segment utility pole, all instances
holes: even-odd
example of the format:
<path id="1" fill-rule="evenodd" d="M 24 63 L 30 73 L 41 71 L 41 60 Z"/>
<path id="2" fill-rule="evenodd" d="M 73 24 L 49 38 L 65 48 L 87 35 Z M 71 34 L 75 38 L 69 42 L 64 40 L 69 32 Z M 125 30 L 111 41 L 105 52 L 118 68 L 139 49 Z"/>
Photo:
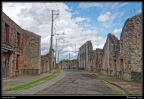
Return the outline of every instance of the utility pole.
<path id="1" fill-rule="evenodd" d="M 57 58 L 56 60 L 57 56 L 56 57 L 57 53 L 57 40 L 56 38 L 56 42 L 55 53 L 55 59 L 57 64 Z"/>
<path id="2" fill-rule="evenodd" d="M 59 49 L 58 51 L 58 64 L 59 62 Z"/>
<path id="3" fill-rule="evenodd" d="M 76 52 L 76 43 L 75 45 L 75 54 Z"/>
<path id="4" fill-rule="evenodd" d="M 58 50 L 58 65 L 59 63 L 59 55 L 61 50 Z M 59 64 L 59 66 L 60 66 L 60 65 Z"/>
<path id="5" fill-rule="evenodd" d="M 69 54 L 69 61 L 70 59 L 70 52 Z"/>
<path id="6" fill-rule="evenodd" d="M 52 66 L 54 65 L 53 62 L 53 50 L 52 52 L 53 46 L 53 35 L 54 37 L 53 32 L 53 22 L 57 17 L 53 20 L 53 15 L 60 15 L 57 13 L 58 14 L 53 14 L 53 11 L 56 11 L 54 10 L 52 10 L 52 20 L 51 33 L 50 46 L 50 62 L 49 69 L 49 73 L 51 73 Z"/>
<path id="7" fill-rule="evenodd" d="M 56 39 L 56 43 L 55 52 L 56 63 L 57 61 L 57 43 L 58 39 Z M 62 34 L 54 34 L 57 35 L 66 35 L 64 33 Z"/>

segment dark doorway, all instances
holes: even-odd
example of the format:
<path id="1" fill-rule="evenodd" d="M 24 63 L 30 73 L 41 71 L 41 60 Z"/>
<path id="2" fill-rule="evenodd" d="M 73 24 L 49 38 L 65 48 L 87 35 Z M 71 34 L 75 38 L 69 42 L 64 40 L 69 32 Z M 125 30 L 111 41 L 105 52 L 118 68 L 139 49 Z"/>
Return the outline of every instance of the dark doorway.
<path id="1" fill-rule="evenodd" d="M 2 56 L 2 76 L 3 78 L 8 77 L 9 77 L 9 58 L 10 54 L 9 53 L 5 53 L 5 51 Z"/>

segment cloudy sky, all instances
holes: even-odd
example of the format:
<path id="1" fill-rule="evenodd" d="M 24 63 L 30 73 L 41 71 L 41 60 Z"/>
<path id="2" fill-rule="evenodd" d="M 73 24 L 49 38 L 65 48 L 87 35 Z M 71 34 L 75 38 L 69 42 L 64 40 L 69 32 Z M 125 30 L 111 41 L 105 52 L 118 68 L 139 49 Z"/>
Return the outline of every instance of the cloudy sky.
<path id="1" fill-rule="evenodd" d="M 93 47 L 94 51 L 97 48 L 103 48 L 105 42 L 107 37 L 107 34 L 110 33 L 114 34 L 118 39 L 120 38 L 120 34 L 126 20 L 131 17 L 142 12 L 142 3 L 140 2 L 2 2 L 2 9 L 5 14 L 6 14 L 13 20 L 21 27 L 24 29 L 31 31 L 41 36 L 41 54 L 43 55 L 48 53 L 50 45 L 51 27 L 52 14 L 52 10 L 55 10 L 53 17 L 54 17 L 53 28 L 54 26 L 53 33 L 54 33 L 53 40 L 53 47 L 55 50 L 56 40 L 57 38 L 58 40 L 58 45 L 57 50 L 61 50 L 59 56 L 60 60 L 63 59 L 72 59 L 77 58 L 77 52 L 74 52 L 75 50 L 78 51 L 79 47 L 83 45 L 86 41 L 91 40 Z M 58 13 L 60 15 L 55 15 Z"/>

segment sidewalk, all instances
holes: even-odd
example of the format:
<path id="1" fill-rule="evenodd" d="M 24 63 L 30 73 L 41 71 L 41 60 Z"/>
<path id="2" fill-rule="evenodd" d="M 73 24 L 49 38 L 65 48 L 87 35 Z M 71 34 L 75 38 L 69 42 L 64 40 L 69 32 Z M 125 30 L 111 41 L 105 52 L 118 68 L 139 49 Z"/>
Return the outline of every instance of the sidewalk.
<path id="1" fill-rule="evenodd" d="M 138 82 L 128 81 L 118 78 L 114 77 L 106 76 L 104 79 L 108 81 L 109 81 L 109 83 L 116 85 L 120 88 L 121 88 L 127 92 L 128 94 L 133 95 L 142 95 L 142 83 Z"/>
<path id="2" fill-rule="evenodd" d="M 7 89 L 22 85 L 38 79 L 45 77 L 53 73 L 55 71 L 54 69 L 51 73 L 39 74 L 41 75 L 34 76 L 30 75 L 20 76 L 14 78 L 10 78 L 8 79 L 2 80 L 2 84 L 3 82 L 2 87 L 3 91 Z M 60 70 L 60 74 L 56 77 L 51 80 L 45 82 L 41 84 L 31 88 L 24 90 L 11 91 L 3 95 L 31 95 L 35 94 L 40 91 L 54 84 L 65 77 L 65 72 L 62 70 Z"/>
<path id="3" fill-rule="evenodd" d="M 123 90 L 124 92 L 125 90 L 125 95 L 127 93 L 129 95 L 142 95 L 142 83 L 139 82 L 127 81 L 120 78 L 115 77 L 106 75 L 100 75 L 99 73 L 91 72 L 89 73 L 91 74 L 98 77 L 100 79 L 118 88 Z"/>

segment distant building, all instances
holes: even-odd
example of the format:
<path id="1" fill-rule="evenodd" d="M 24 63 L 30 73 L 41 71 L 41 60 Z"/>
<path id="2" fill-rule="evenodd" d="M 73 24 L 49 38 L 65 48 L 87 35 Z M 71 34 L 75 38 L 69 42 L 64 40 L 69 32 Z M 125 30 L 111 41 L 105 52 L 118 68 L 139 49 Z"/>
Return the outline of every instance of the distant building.
<path id="1" fill-rule="evenodd" d="M 103 49 L 97 48 L 95 51 L 95 70 L 96 72 L 100 72 L 102 68 L 102 61 Z"/>
<path id="2" fill-rule="evenodd" d="M 66 69 L 78 69 L 78 64 L 79 66 L 78 61 L 74 61 L 70 60 L 67 62 L 62 60 L 59 68 Z"/>
<path id="3" fill-rule="evenodd" d="M 49 49 L 49 53 L 45 55 L 41 55 L 41 65 L 40 69 L 41 73 L 51 72 L 50 71 L 50 70 L 55 69 L 56 65 L 56 63 L 54 55 L 54 49 L 52 49 L 53 55 L 52 62 L 52 66 L 50 68 L 50 51 Z"/>
<path id="4" fill-rule="evenodd" d="M 45 55 L 41 55 L 41 64 L 40 73 L 45 73 L 49 71 L 49 64 L 50 60 L 49 53 Z"/>
<path id="5" fill-rule="evenodd" d="M 78 59 L 79 64 L 79 68 L 90 69 L 91 69 L 91 58 L 92 60 L 91 55 L 90 53 L 93 52 L 93 47 L 91 41 L 90 40 L 88 41 L 79 48 Z"/>

